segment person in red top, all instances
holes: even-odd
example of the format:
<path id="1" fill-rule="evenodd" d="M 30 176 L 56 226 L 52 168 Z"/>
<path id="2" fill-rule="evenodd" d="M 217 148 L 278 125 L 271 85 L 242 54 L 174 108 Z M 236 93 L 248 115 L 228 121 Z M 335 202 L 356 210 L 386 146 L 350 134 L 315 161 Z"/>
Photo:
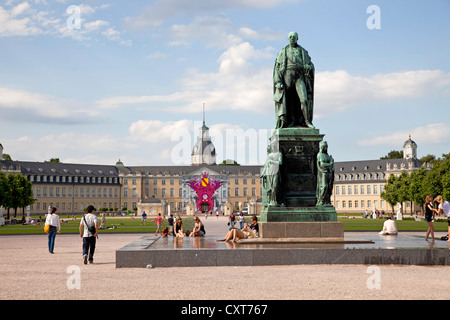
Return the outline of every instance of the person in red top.
<path id="1" fill-rule="evenodd" d="M 157 236 L 158 230 L 161 235 L 162 235 L 161 226 L 162 222 L 162 218 L 160 212 L 157 217 L 153 220 L 152 221 L 156 222 L 157 228 L 155 232 L 155 236 L 156 234 Z"/>

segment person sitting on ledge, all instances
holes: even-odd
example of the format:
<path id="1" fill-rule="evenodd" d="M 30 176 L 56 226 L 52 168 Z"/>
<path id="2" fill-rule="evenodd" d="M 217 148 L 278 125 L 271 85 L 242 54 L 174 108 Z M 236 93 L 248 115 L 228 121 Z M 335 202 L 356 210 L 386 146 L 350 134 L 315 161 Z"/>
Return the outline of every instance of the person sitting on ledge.
<path id="1" fill-rule="evenodd" d="M 389 216 L 385 222 L 384 221 L 383 230 L 380 232 L 378 233 L 381 235 L 397 235 L 398 233 L 395 221 L 394 222 L 390 216 Z"/>
<path id="2" fill-rule="evenodd" d="M 189 236 L 191 237 L 204 236 L 206 233 L 204 226 L 201 221 L 198 217 L 195 217 L 194 219 L 194 223 L 195 223 L 193 231 L 191 232 Z"/>
<path id="3" fill-rule="evenodd" d="M 246 224 L 242 230 L 236 229 L 231 229 L 227 234 L 224 239 L 219 239 L 215 241 L 224 241 L 226 242 L 231 240 L 231 242 L 238 242 L 240 239 L 255 238 L 257 237 L 257 234 L 255 230 L 250 227 L 249 227 L 248 223 L 244 223 Z"/>

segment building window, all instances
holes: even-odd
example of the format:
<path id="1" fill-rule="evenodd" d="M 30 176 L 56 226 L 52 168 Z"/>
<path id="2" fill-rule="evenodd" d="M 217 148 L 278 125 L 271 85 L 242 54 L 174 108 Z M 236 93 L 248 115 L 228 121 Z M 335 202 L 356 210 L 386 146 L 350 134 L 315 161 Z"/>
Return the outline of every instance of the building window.
<path id="1" fill-rule="evenodd" d="M 335 194 L 337 195 L 341 194 L 339 192 L 340 187 L 338 186 L 336 186 L 335 189 Z"/>
<path id="2" fill-rule="evenodd" d="M 351 195 L 352 193 L 352 187 L 350 186 L 348 186 L 348 194 Z"/>
<path id="3" fill-rule="evenodd" d="M 371 194 L 371 186 L 369 185 L 367 185 L 367 194 Z"/>
<path id="4" fill-rule="evenodd" d="M 342 195 L 345 195 L 346 193 L 345 186 L 342 186 Z"/>
<path id="5" fill-rule="evenodd" d="M 235 188 L 235 196 L 239 196 L 239 188 Z"/>
<path id="6" fill-rule="evenodd" d="M 373 194 L 377 194 L 377 185 L 373 185 Z"/>
<path id="7" fill-rule="evenodd" d="M 365 194 L 364 189 L 364 185 L 361 185 L 360 188 L 360 194 L 363 195 Z"/>
<path id="8" fill-rule="evenodd" d="M 346 201 L 344 201 L 346 200 L 342 201 L 342 207 L 345 208 L 346 208 Z"/>
<path id="9" fill-rule="evenodd" d="M 364 208 L 365 206 L 365 201 L 363 200 L 361 200 L 361 208 Z"/>
<path id="10" fill-rule="evenodd" d="M 358 200 L 355 200 L 355 208 L 358 208 L 359 207 L 359 203 Z"/>
<path id="11" fill-rule="evenodd" d="M 358 193 L 358 186 L 354 186 L 354 194 L 357 195 Z"/>

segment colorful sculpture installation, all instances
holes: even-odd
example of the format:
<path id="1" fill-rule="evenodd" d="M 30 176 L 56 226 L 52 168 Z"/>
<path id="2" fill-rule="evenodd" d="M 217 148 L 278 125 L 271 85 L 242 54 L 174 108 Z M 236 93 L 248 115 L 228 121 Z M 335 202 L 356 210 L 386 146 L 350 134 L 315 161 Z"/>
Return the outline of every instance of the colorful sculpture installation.
<path id="1" fill-rule="evenodd" d="M 219 181 L 213 176 L 209 177 L 208 173 L 203 173 L 201 176 L 196 178 L 192 181 L 188 181 L 186 182 L 196 193 L 198 197 L 197 202 L 197 208 L 199 211 L 206 212 L 211 210 L 214 206 L 214 202 L 212 198 L 214 196 L 215 192 L 225 181 Z"/>

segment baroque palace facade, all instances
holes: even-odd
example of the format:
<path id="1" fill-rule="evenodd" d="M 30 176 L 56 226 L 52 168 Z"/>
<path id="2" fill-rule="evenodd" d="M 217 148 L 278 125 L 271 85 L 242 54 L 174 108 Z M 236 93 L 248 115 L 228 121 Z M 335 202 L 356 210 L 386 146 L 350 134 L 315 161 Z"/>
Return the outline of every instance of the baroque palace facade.
<path id="1" fill-rule="evenodd" d="M 57 207 L 59 213 L 69 215 L 82 212 L 90 203 L 97 208 L 111 208 L 120 210 L 124 207 L 133 212 L 136 207 L 138 215 L 145 210 L 149 215 L 175 213 L 195 214 L 198 195 L 188 183 L 206 176 L 206 181 L 220 181 L 220 186 L 215 190 L 209 210 L 229 214 L 233 211 L 245 211 L 249 214 L 259 214 L 262 205 L 261 200 L 262 191 L 260 178 L 261 166 L 235 165 L 217 165 L 215 149 L 208 134 L 208 128 L 204 123 L 192 152 L 192 164 L 184 166 L 126 166 L 120 160 L 114 165 L 98 165 L 18 161 L 0 161 L 0 171 L 22 174 L 32 183 L 33 192 L 36 202 L 27 209 L 31 215 L 41 215 L 47 213 L 49 206 Z M 404 159 L 335 162 L 335 172 L 334 191 L 331 200 L 337 211 L 350 213 L 370 211 L 374 208 L 385 211 L 392 210 L 380 196 L 386 182 L 391 174 L 399 174 L 403 171 L 417 170 L 422 164 L 417 158 L 417 145 L 410 139 L 403 145 Z M 410 203 L 403 203 L 403 210 L 410 208 Z M 0 160 L 4 149 L 0 143 Z"/>

